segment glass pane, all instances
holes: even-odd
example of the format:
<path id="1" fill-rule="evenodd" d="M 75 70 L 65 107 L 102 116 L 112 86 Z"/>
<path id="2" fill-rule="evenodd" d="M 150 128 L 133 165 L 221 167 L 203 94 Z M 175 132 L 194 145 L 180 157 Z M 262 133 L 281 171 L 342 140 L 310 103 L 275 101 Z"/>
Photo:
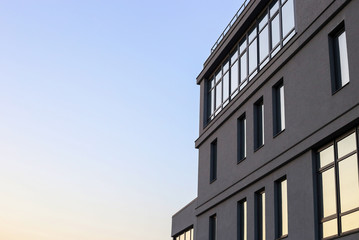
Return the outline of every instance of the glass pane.
<path id="1" fill-rule="evenodd" d="M 256 37 L 257 33 L 257 28 L 255 28 L 257 27 L 253 28 L 249 34 L 248 39 L 249 43 Z"/>
<path id="2" fill-rule="evenodd" d="M 330 163 L 334 162 L 334 149 L 333 145 L 332 145 L 327 148 L 323 150 L 319 153 L 320 167 L 321 168 L 325 166 Z"/>
<path id="3" fill-rule="evenodd" d="M 280 2 L 276 1 L 272 3 L 270 9 L 270 17 L 274 16 L 276 12 L 279 8 L 279 3 Z"/>
<path id="4" fill-rule="evenodd" d="M 234 64 L 233 66 L 232 64 L 231 71 L 231 94 L 238 88 L 239 82 L 238 83 L 239 78 L 238 73 L 239 75 L 238 70 L 238 62 L 237 60 Z"/>
<path id="5" fill-rule="evenodd" d="M 323 223 L 322 225 L 323 231 L 323 238 L 325 238 L 331 236 L 337 235 L 338 231 L 337 224 L 337 219 L 334 219 Z"/>
<path id="6" fill-rule="evenodd" d="M 192 227 L 191 232 L 191 237 L 192 239 L 190 240 L 194 240 L 194 231 Z"/>
<path id="7" fill-rule="evenodd" d="M 232 54 L 231 59 L 231 64 L 233 64 L 238 58 L 238 51 L 236 51 Z"/>
<path id="8" fill-rule="evenodd" d="M 243 240 L 247 240 L 247 202 L 245 202 L 247 201 L 243 202 L 243 216 L 244 214 L 243 220 L 244 218 L 243 227 Z"/>
<path id="9" fill-rule="evenodd" d="M 246 79 L 248 75 L 247 70 L 247 55 L 245 52 L 241 57 L 240 61 L 242 62 L 240 62 L 241 66 L 240 68 L 241 74 L 241 82 L 242 82 Z"/>
<path id="10" fill-rule="evenodd" d="M 215 79 L 215 83 L 216 83 L 220 81 L 222 76 L 222 72 L 220 69 L 220 71 L 216 73 Z"/>
<path id="11" fill-rule="evenodd" d="M 337 143 L 338 149 L 338 158 L 340 158 L 353 151 L 356 149 L 356 139 L 355 132 L 341 140 Z"/>
<path id="12" fill-rule="evenodd" d="M 279 19 L 279 15 L 278 15 L 272 20 L 271 25 L 272 42 L 272 48 L 276 46 L 279 43 L 280 39 L 280 30 Z"/>
<path id="13" fill-rule="evenodd" d="M 281 189 L 282 211 L 282 217 L 281 215 L 282 223 L 282 236 L 288 234 L 288 213 L 287 196 L 287 180 L 285 180 L 281 182 Z"/>
<path id="14" fill-rule="evenodd" d="M 259 23 L 259 30 L 261 30 L 268 22 L 268 14 L 265 14 L 262 18 Z"/>
<path id="15" fill-rule="evenodd" d="M 336 192 L 335 181 L 334 168 L 331 168 L 321 174 L 321 178 L 322 182 L 321 181 L 322 187 L 322 209 L 323 207 L 322 218 L 324 218 L 330 216 L 336 213 Z"/>
<path id="16" fill-rule="evenodd" d="M 340 59 L 340 68 L 341 74 L 342 86 L 343 86 L 349 82 L 349 77 L 348 58 L 347 52 L 346 35 L 344 31 L 342 34 L 338 36 L 339 51 Z"/>
<path id="17" fill-rule="evenodd" d="M 342 232 L 345 232 L 359 228 L 359 211 L 343 216 L 342 219 Z"/>
<path id="18" fill-rule="evenodd" d="M 228 99 L 229 95 L 229 72 L 228 72 L 224 75 L 223 80 L 223 101 L 226 101 Z"/>
<path id="19" fill-rule="evenodd" d="M 266 226 L 265 211 L 266 213 L 265 206 L 265 192 L 263 192 L 262 195 L 262 229 L 263 227 L 262 232 L 262 240 L 265 240 L 266 238 Z"/>
<path id="20" fill-rule="evenodd" d="M 259 43 L 260 51 L 259 50 L 260 57 L 260 62 L 261 62 L 268 56 L 269 50 L 269 44 L 268 31 L 268 27 L 267 25 L 259 35 Z"/>
<path id="21" fill-rule="evenodd" d="M 186 239 L 184 240 L 191 240 L 190 231 L 187 231 L 186 234 Z"/>
<path id="22" fill-rule="evenodd" d="M 225 73 L 229 68 L 229 60 L 227 60 L 224 65 L 223 68 L 223 73 Z"/>
<path id="23" fill-rule="evenodd" d="M 250 44 L 249 49 L 249 70 L 250 74 L 253 70 L 255 70 L 257 66 L 257 41 L 255 40 Z"/>
<path id="24" fill-rule="evenodd" d="M 216 90 L 216 109 L 221 105 L 222 101 L 222 83 L 221 81 L 218 85 L 217 83 Z"/>
<path id="25" fill-rule="evenodd" d="M 281 124 L 281 130 L 285 129 L 285 112 L 284 95 L 284 86 L 282 85 L 279 90 L 280 98 L 280 108 Z"/>
<path id="26" fill-rule="evenodd" d="M 283 5 L 282 10 L 282 19 L 283 33 L 283 37 L 287 35 L 293 29 L 295 25 L 294 20 L 294 15 L 293 0 L 289 0 Z"/>
<path id="27" fill-rule="evenodd" d="M 210 114 L 212 115 L 214 112 L 215 108 L 214 103 L 215 102 L 214 99 L 215 101 L 214 94 L 215 93 L 214 88 L 211 92 L 211 98 L 210 103 L 211 101 L 211 107 Z"/>
<path id="28" fill-rule="evenodd" d="M 240 45 L 240 54 L 242 54 L 242 53 L 246 48 L 247 46 L 247 42 L 245 37 L 241 42 Z"/>
<path id="29" fill-rule="evenodd" d="M 358 170 L 357 153 L 348 158 L 339 162 L 339 176 L 340 198 L 341 212 L 343 213 L 354 208 L 359 207 L 359 195 Z"/>

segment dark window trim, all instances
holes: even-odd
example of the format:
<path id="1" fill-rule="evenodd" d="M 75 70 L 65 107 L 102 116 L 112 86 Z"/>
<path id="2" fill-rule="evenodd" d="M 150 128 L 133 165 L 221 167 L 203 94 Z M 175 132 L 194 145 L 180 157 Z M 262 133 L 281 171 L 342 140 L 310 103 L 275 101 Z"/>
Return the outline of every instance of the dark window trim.
<path id="1" fill-rule="evenodd" d="M 247 199 L 245 198 L 237 202 L 237 240 L 244 240 L 244 235 L 243 237 L 244 229 L 244 223 L 246 219 L 247 225 L 248 227 L 248 220 L 246 215 L 245 217 L 244 215 L 244 211 L 243 206 L 244 208 L 244 203 L 247 203 Z M 247 208 L 247 215 L 248 215 L 248 206 Z M 247 230 L 248 232 L 248 229 Z"/>
<path id="2" fill-rule="evenodd" d="M 218 215 L 214 214 L 209 217 L 209 240 L 216 240 L 217 238 L 217 216 Z"/>
<path id="3" fill-rule="evenodd" d="M 263 188 L 255 192 L 255 224 L 254 228 L 255 232 L 255 240 L 262 240 L 263 228 L 264 230 L 266 226 L 263 226 L 262 221 L 263 223 L 262 215 L 264 214 L 265 217 L 265 211 L 263 211 L 262 204 L 263 199 L 262 196 L 263 192 L 265 195 L 265 188 Z M 266 204 L 265 201 L 264 204 Z"/>
<path id="4" fill-rule="evenodd" d="M 238 164 L 244 160 L 246 159 L 247 152 L 246 150 L 247 140 L 247 136 L 246 124 L 247 126 L 246 119 L 246 113 L 243 113 L 237 120 L 237 164 Z"/>
<path id="5" fill-rule="evenodd" d="M 284 82 L 282 77 L 272 88 L 272 98 L 273 124 L 273 138 L 277 136 L 285 130 L 284 126 L 282 130 L 282 123 L 284 120 L 284 125 L 285 123 L 285 116 L 283 120 L 281 115 L 282 108 L 281 110 L 281 97 L 280 88 L 283 87 L 284 89 Z M 283 95 L 284 103 L 284 108 L 283 110 L 285 115 L 285 100 Z"/>
<path id="6" fill-rule="evenodd" d="M 215 140 L 211 142 L 210 147 L 210 183 L 213 183 L 217 178 L 217 164 L 218 150 L 217 139 L 215 139 Z"/>
<path id="7" fill-rule="evenodd" d="M 287 177 L 286 175 L 282 177 L 275 181 L 275 227 L 275 234 L 276 238 L 274 239 L 282 239 L 288 237 L 288 234 L 290 233 L 282 235 L 282 231 L 281 227 L 282 225 L 282 205 L 281 190 L 282 192 L 281 184 L 283 181 L 287 181 L 287 190 L 288 188 L 288 182 Z M 288 195 L 287 197 L 287 205 L 288 203 Z M 287 215 L 289 219 L 288 212 L 287 214 Z M 289 222 L 287 222 L 288 224 L 289 226 Z"/>
<path id="8" fill-rule="evenodd" d="M 254 136 L 254 151 L 256 151 L 263 146 L 264 146 L 264 115 L 264 103 L 263 96 L 260 98 L 254 103 L 253 108 L 253 116 L 254 116 L 253 120 L 254 126 L 254 132 L 253 130 Z"/>

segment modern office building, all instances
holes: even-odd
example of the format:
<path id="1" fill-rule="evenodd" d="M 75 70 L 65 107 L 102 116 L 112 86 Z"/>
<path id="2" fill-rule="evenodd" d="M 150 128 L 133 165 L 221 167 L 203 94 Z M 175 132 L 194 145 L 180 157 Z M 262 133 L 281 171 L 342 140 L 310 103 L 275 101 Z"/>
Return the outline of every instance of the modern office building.
<path id="1" fill-rule="evenodd" d="M 297 240 L 328 239 L 359 240 L 359 170 L 358 165 L 359 127 L 359 8 L 359 0 L 247 0 L 215 44 L 197 79 L 197 83 L 200 87 L 200 109 L 199 136 L 194 145 L 199 149 L 198 168 L 198 197 L 172 217 L 172 237 L 176 240 L 267 240 L 284 239 Z"/>

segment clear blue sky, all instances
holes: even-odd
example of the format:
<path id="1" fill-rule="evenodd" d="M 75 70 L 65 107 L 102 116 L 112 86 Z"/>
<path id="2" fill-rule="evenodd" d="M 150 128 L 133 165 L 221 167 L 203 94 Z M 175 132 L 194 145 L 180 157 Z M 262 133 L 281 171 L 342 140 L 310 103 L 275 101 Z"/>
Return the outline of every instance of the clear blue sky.
<path id="1" fill-rule="evenodd" d="M 240 6 L 242 1 L 227 0 L 219 2 L 214 0 L 150 1 L 127 0 L 113 1 L 75 1 L 63 0 L 25 1 L 10 0 L 2 2 L 0 10 L 0 224 L 0 239 L 13 240 L 105 240 L 149 240 L 170 239 L 171 215 L 197 196 L 197 151 L 194 147 L 194 141 L 198 136 L 199 89 L 194 80 L 200 72 L 214 42 Z"/>

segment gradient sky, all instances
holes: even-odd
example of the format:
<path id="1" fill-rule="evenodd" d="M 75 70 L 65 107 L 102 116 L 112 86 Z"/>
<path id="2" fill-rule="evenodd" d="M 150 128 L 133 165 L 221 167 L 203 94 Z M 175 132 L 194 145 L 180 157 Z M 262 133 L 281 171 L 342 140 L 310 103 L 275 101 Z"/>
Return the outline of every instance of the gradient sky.
<path id="1" fill-rule="evenodd" d="M 195 78 L 200 72 L 214 42 L 240 6 L 242 1 L 228 0 L 219 2 L 212 0 L 142 1 L 136 0 L 102 1 L 59 0 L 29 1 L 6 0 L 1 2 L 0 11 L 0 227 L 0 240 L 151 240 L 170 239 L 171 216 L 195 197 L 197 192 L 197 151 L 194 147 L 194 141 L 198 135 L 199 88 L 195 83 Z"/>

